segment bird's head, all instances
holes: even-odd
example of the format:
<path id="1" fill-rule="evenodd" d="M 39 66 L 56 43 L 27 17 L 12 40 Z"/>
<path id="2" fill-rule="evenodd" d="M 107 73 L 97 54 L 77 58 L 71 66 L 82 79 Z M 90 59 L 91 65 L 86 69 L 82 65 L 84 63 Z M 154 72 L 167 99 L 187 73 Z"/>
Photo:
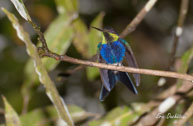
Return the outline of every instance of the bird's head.
<path id="1" fill-rule="evenodd" d="M 99 31 L 103 32 L 103 37 L 102 44 L 113 42 L 118 40 L 119 38 L 119 37 L 112 28 L 110 29 L 100 29 L 95 27 L 91 27 Z"/>

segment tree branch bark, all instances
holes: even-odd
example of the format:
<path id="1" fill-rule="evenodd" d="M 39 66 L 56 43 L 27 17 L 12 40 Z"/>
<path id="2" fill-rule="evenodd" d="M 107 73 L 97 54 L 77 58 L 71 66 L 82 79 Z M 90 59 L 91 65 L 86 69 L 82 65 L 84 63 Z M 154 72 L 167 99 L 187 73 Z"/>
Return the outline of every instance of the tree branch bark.
<path id="1" fill-rule="evenodd" d="M 187 12 L 188 10 L 189 0 L 181 0 L 181 5 L 179 13 L 178 23 L 177 26 L 174 37 L 172 49 L 170 61 L 169 65 L 168 69 L 169 68 L 174 64 L 176 51 L 178 46 L 179 39 L 181 36 L 183 32 L 183 28 L 184 22 L 186 18 Z"/>
<path id="2" fill-rule="evenodd" d="M 127 25 L 127 26 L 120 35 L 121 38 L 123 38 L 129 34 L 130 33 L 134 31 L 141 21 L 142 21 L 149 11 L 150 11 L 157 1 L 158 0 L 149 0 L 137 15 L 131 22 L 131 23 Z"/>
<path id="3" fill-rule="evenodd" d="M 128 67 L 122 66 L 118 66 L 107 64 L 94 62 L 82 60 L 74 58 L 64 55 L 59 55 L 50 51 L 46 52 L 40 54 L 42 55 L 40 56 L 45 57 L 45 56 L 53 58 L 57 60 L 68 62 L 76 64 L 86 65 L 87 66 L 100 68 L 105 69 L 107 69 L 119 71 L 133 73 L 143 74 L 150 75 L 166 77 L 176 78 L 191 81 L 193 81 L 193 76 L 187 74 L 183 74 L 174 72 L 164 71 L 157 70 L 143 69 Z"/>

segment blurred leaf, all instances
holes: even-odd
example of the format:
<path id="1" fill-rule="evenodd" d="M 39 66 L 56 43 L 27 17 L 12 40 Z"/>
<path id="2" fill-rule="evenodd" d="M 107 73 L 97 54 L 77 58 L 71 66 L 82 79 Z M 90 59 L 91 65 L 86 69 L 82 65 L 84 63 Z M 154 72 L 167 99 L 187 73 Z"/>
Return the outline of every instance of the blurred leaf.
<path id="1" fill-rule="evenodd" d="M 24 70 L 24 79 L 22 84 L 21 91 L 23 99 L 23 105 L 26 105 L 24 106 L 22 111 L 27 111 L 28 105 L 31 98 L 31 94 L 32 92 L 31 87 L 35 84 L 39 84 L 38 75 L 37 75 L 33 66 L 34 66 L 33 59 L 32 61 L 31 57 L 25 65 Z"/>
<path id="2" fill-rule="evenodd" d="M 25 75 L 24 73 L 25 77 L 25 80 L 29 82 L 30 84 L 30 82 L 33 83 L 35 82 L 33 81 L 38 81 L 38 75 L 35 74 L 35 72 L 34 67 L 31 66 L 34 66 L 33 60 L 31 59 L 29 59 L 25 66 L 24 71 Z M 34 75 L 33 76 L 33 77 L 30 76 Z"/>
<path id="3" fill-rule="evenodd" d="M 87 76 L 88 80 L 92 81 L 93 80 L 99 75 L 99 69 L 94 67 L 88 67 L 86 68 Z"/>
<path id="4" fill-rule="evenodd" d="M 144 104 L 136 103 L 132 105 L 132 109 L 133 108 L 135 109 L 133 110 L 130 108 L 126 106 L 120 107 L 118 107 L 109 112 L 106 116 L 99 120 L 96 120 L 89 123 L 89 126 L 101 126 L 105 125 L 110 126 L 127 126 L 131 124 L 137 120 L 142 113 L 143 115 L 143 113 L 145 109 L 143 109 Z"/>
<path id="5" fill-rule="evenodd" d="M 71 43 L 71 42 L 73 35 L 73 28 L 70 24 L 72 20 L 72 17 L 67 16 L 63 14 L 64 15 L 59 15 L 50 25 L 48 29 L 46 30 L 45 34 L 45 38 L 47 42 L 47 44 L 50 50 L 59 54 L 65 54 L 68 49 Z M 34 64 L 32 59 L 29 59 L 25 67 L 25 80 L 22 87 L 22 92 L 23 96 L 29 96 L 30 98 L 29 90 L 30 86 L 38 81 L 38 77 L 35 73 L 34 67 L 31 67 L 35 65 Z M 53 59 L 49 58 L 45 58 L 41 60 L 43 64 L 46 68 L 49 71 L 55 68 L 59 62 Z M 33 75 L 33 77 L 30 76 Z"/>
<path id="6" fill-rule="evenodd" d="M 192 60 L 193 56 L 193 47 L 190 48 L 190 49 L 185 52 L 181 58 L 182 63 L 181 67 L 180 67 L 178 72 L 182 73 L 186 73 L 188 69 L 190 61 Z"/>
<path id="7" fill-rule="evenodd" d="M 77 12 L 78 8 L 78 1 L 76 0 L 54 0 L 56 1 L 57 9 L 60 14 L 68 13 L 72 13 Z"/>
<path id="8" fill-rule="evenodd" d="M 97 50 L 97 46 L 102 39 L 102 32 L 100 32 L 92 28 L 91 27 L 89 33 L 88 38 L 89 38 L 88 42 L 89 48 L 88 46 L 89 54 L 90 57 L 96 54 Z M 102 28 L 102 24 L 104 16 L 104 13 L 103 12 L 101 13 L 95 18 L 91 24 L 91 26 L 98 27 L 98 28 Z"/>
<path id="9" fill-rule="evenodd" d="M 47 107 L 36 109 L 23 115 L 20 117 L 23 124 L 29 126 L 35 126 L 39 124 L 40 126 L 40 124 L 44 126 L 47 126 L 48 125 L 50 121 L 56 121 L 58 117 L 57 116 L 57 112 L 54 107 L 55 106 L 49 106 Z M 72 118 L 74 121 L 75 122 L 83 121 L 84 120 L 88 118 L 89 116 L 90 118 L 90 114 L 85 111 L 81 108 L 75 105 L 68 105 L 68 108 Z M 49 119 L 48 117 L 49 114 Z"/>
<path id="10" fill-rule="evenodd" d="M 64 54 L 67 50 L 69 47 L 71 43 L 71 40 L 73 36 L 72 26 L 69 25 L 70 19 L 68 19 L 68 17 L 64 15 L 61 15 L 53 21 L 48 29 L 45 34 L 45 38 L 46 38 L 49 49 L 60 54 Z M 22 94 L 24 98 L 27 97 L 30 99 L 31 97 L 30 92 L 30 88 L 34 83 L 38 82 L 38 77 L 34 69 L 34 64 L 32 59 L 29 59 L 25 67 L 25 78 L 24 82 L 22 86 Z M 47 59 L 42 59 L 42 63 L 44 64 L 48 71 L 49 71 L 55 68 L 55 67 L 59 62 L 56 61 L 56 60 L 49 58 L 45 58 Z M 33 78 L 32 76 L 33 74 Z"/>
<path id="11" fill-rule="evenodd" d="M 59 15 L 50 25 L 48 29 L 46 30 L 45 34 L 45 38 L 47 42 L 47 44 L 50 50 L 59 54 L 65 54 L 68 49 L 71 43 L 71 41 L 73 37 L 73 29 L 71 25 L 70 24 L 72 20 L 71 18 L 65 15 Z M 31 83 L 38 80 L 37 75 L 35 77 L 31 78 L 31 75 L 34 75 L 35 71 L 32 66 L 33 66 L 33 62 L 32 59 L 29 59 L 25 67 L 25 71 L 26 79 L 31 80 Z M 48 71 L 49 71 L 55 68 L 55 67 L 59 62 L 56 61 L 56 60 L 49 58 L 44 58 L 46 59 L 42 59 L 43 64 L 44 64 Z"/>
<path id="12" fill-rule="evenodd" d="M 102 33 L 94 29 L 90 28 L 90 31 L 88 37 L 89 38 L 88 43 L 88 53 L 89 57 L 91 57 L 97 53 L 97 46 L 99 42 L 100 42 L 102 38 L 101 35 Z M 93 80 L 94 79 L 99 75 L 99 71 L 98 68 L 95 68 L 89 67 L 85 70 L 87 71 L 87 76 L 89 80 Z M 101 13 L 95 18 L 91 24 L 91 26 L 97 27 L 100 28 L 102 27 L 103 17 L 104 19 L 104 14 L 103 12 Z"/>
<path id="13" fill-rule="evenodd" d="M 74 121 L 75 122 L 79 122 L 88 118 L 89 116 L 90 118 L 90 113 L 87 112 L 81 108 L 75 105 L 68 105 L 68 108 L 72 118 Z"/>
<path id="14" fill-rule="evenodd" d="M 181 65 L 178 70 L 178 72 L 183 73 L 187 73 L 188 68 L 191 60 L 192 60 L 193 56 L 193 45 L 190 49 L 185 52 L 181 58 Z M 180 87 L 182 83 L 183 80 L 179 80 L 179 78 L 177 82 L 177 87 Z"/>
<path id="15" fill-rule="evenodd" d="M 24 4 L 22 0 L 11 0 L 11 2 L 12 2 L 19 13 L 26 21 L 31 21 L 31 17 L 29 15 L 27 10 L 26 9 Z"/>
<path id="16" fill-rule="evenodd" d="M 73 22 L 73 23 L 75 34 L 74 38 L 73 43 L 76 48 L 82 55 L 83 56 L 87 58 L 90 58 L 88 52 L 88 31 L 86 26 L 84 22 L 79 18 L 78 19 Z"/>
<path id="17" fill-rule="evenodd" d="M 15 111 L 12 107 L 8 102 L 4 96 L 2 96 L 5 108 L 5 114 L 6 126 L 21 126 L 21 123 L 19 117 Z"/>
<path id="18" fill-rule="evenodd" d="M 42 63 L 36 48 L 35 46 L 31 41 L 29 35 L 23 28 L 20 24 L 18 20 L 13 14 L 6 10 L 7 9 L 1 8 L 8 17 L 16 31 L 19 38 L 25 43 L 27 52 L 29 56 L 33 59 L 34 63 L 34 68 L 36 72 L 38 75 L 40 81 L 44 86 L 46 90 L 47 95 L 54 105 L 58 112 L 59 117 L 61 117 L 62 121 L 68 124 L 69 125 L 73 125 L 73 121 L 72 121 L 70 116 L 66 105 L 62 99 L 60 97 L 57 91 L 53 82 L 50 78 L 47 72 Z"/>
<path id="19" fill-rule="evenodd" d="M 40 124 L 44 126 L 49 126 L 48 124 L 50 123 L 49 119 L 50 120 L 45 113 L 52 111 L 54 111 L 54 115 L 50 115 L 52 119 L 53 118 L 57 118 L 57 113 L 54 107 L 55 106 L 50 106 L 52 107 L 48 107 L 40 109 L 36 109 L 32 111 L 27 113 L 28 114 L 25 114 L 20 117 L 21 119 L 22 124 L 26 126 L 38 126 L 38 123 L 40 126 Z"/>
<path id="20" fill-rule="evenodd" d="M 70 45 L 71 44 L 74 33 L 73 32 L 73 28 L 70 24 L 73 18 L 66 15 L 62 14 L 64 15 L 60 15 L 54 20 L 46 31 L 45 33 L 45 37 L 47 42 L 47 44 L 50 50 L 54 52 L 60 54 L 65 54 Z M 45 58 L 44 60 L 43 58 L 43 63 L 47 69 L 47 70 L 51 70 L 55 68 L 55 67 L 59 62 L 54 59 L 49 58 Z"/>

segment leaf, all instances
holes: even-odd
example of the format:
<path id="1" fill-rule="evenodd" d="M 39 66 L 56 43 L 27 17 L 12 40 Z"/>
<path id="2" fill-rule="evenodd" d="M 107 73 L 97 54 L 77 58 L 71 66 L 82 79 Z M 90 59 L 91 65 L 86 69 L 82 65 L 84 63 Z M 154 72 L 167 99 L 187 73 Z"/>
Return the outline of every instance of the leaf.
<path id="1" fill-rule="evenodd" d="M 59 54 L 65 54 L 68 49 L 71 43 L 71 42 L 73 35 L 73 30 L 71 24 L 70 26 L 71 18 L 72 17 L 67 16 L 63 14 L 64 15 L 59 15 L 50 25 L 48 29 L 46 30 L 45 35 L 45 36 L 49 49 Z M 38 77 L 36 74 L 33 65 L 34 67 L 33 60 L 31 59 L 29 59 L 25 67 L 25 80 L 22 87 L 22 92 L 23 96 L 27 96 L 26 95 L 30 97 L 29 91 L 30 85 L 31 87 L 34 83 L 38 82 Z M 42 62 L 48 71 L 52 70 L 56 67 L 59 62 L 56 61 L 56 60 L 49 58 L 44 58 L 46 59 L 42 59 Z M 30 76 L 33 75 L 33 77 Z M 39 44 L 40 46 L 40 43 Z"/>
<path id="2" fill-rule="evenodd" d="M 179 68 L 178 72 L 182 73 L 186 73 L 188 69 L 191 59 L 192 61 L 193 55 L 193 47 L 190 48 L 190 49 L 185 52 L 181 58 L 181 62 L 182 62 L 180 67 Z M 177 84 L 178 89 L 181 85 L 183 83 L 181 82 L 183 81 L 178 79 Z"/>
<path id="3" fill-rule="evenodd" d="M 72 13 L 77 12 L 78 8 L 78 1 L 76 0 L 54 0 L 56 1 L 57 9 L 60 14 L 68 13 Z"/>
<path id="4" fill-rule="evenodd" d="M 178 72 L 182 73 L 186 73 L 188 69 L 189 64 L 191 60 L 193 57 L 193 47 L 190 48 L 190 49 L 185 52 L 181 58 L 182 63 L 181 67 L 180 67 Z"/>
<path id="5" fill-rule="evenodd" d="M 88 47 L 89 51 L 89 55 L 90 57 L 94 55 L 94 53 L 95 55 L 97 51 L 97 47 L 98 43 L 102 40 L 102 33 L 92 28 L 90 28 L 89 35 L 88 34 L 89 41 L 88 39 L 89 43 L 88 41 L 89 49 Z M 104 17 L 104 13 L 103 12 L 101 13 L 95 18 L 91 24 L 91 26 L 97 27 L 100 28 L 102 27 L 102 22 Z"/>
<path id="6" fill-rule="evenodd" d="M 47 107 L 43 109 L 36 109 L 23 115 L 20 117 L 21 119 L 22 124 L 28 126 L 37 126 L 39 123 L 39 125 L 42 124 L 43 126 L 47 126 L 50 122 L 49 123 L 49 119 L 45 113 L 49 113 L 52 112 L 53 114 L 52 110 L 53 112 L 54 110 L 54 114 L 49 116 L 51 116 L 51 118 L 55 119 L 53 118 L 58 118 L 57 115 L 57 113 L 54 107 L 54 106 L 50 107 Z"/>
<path id="7" fill-rule="evenodd" d="M 75 105 L 71 105 L 73 104 L 69 105 L 68 104 L 68 108 L 72 118 L 75 122 L 79 122 L 84 120 L 91 116 L 90 113 L 87 112 L 81 108 Z"/>
<path id="8" fill-rule="evenodd" d="M 21 126 L 21 123 L 18 115 L 9 103 L 4 96 L 2 96 L 5 108 L 5 114 L 6 126 Z"/>
<path id="9" fill-rule="evenodd" d="M 38 81 L 38 77 L 35 73 L 34 66 L 33 68 L 34 64 L 32 59 L 29 59 L 24 68 L 24 74 L 25 72 L 24 76 L 25 74 L 25 80 L 28 81 L 28 85 L 30 82 L 33 83 Z M 33 75 L 33 77 L 30 76 Z"/>
<path id="10" fill-rule="evenodd" d="M 58 112 L 59 117 L 61 117 L 62 121 L 66 123 L 71 126 L 72 124 L 73 126 L 73 121 L 72 121 L 65 103 L 64 102 L 59 95 L 59 94 L 57 91 L 53 81 L 50 78 L 44 66 L 41 61 L 41 60 L 37 51 L 37 49 L 33 43 L 31 41 L 29 35 L 23 28 L 19 23 L 18 19 L 11 13 L 5 9 L 3 7 L 2 9 L 4 12 L 8 17 L 16 31 L 19 38 L 25 43 L 27 52 L 29 56 L 33 59 L 34 65 L 35 70 L 38 75 L 40 81 L 44 86 L 46 90 L 47 95 L 54 105 Z"/>
<path id="11" fill-rule="evenodd" d="M 106 116 L 99 120 L 94 120 L 96 121 L 89 122 L 89 126 L 101 126 L 105 125 L 110 126 L 129 126 L 127 125 L 131 124 L 136 121 L 139 117 L 144 111 L 144 109 L 142 109 L 144 105 L 145 104 L 136 103 L 132 105 L 134 109 L 133 111 L 131 108 L 130 108 L 126 106 L 120 107 L 118 107 L 109 112 Z"/>
<path id="12" fill-rule="evenodd" d="M 45 34 L 46 41 L 49 48 L 52 51 L 59 54 L 65 54 L 70 45 L 72 41 L 72 39 L 74 35 L 73 31 L 73 27 L 70 24 L 72 20 L 73 17 L 69 17 L 69 16 L 62 14 L 64 15 L 60 15 L 54 20 L 46 31 Z M 59 62 L 56 61 L 56 60 L 49 58 L 44 58 L 43 61 L 43 63 L 45 66 L 49 71 L 55 68 L 55 67 Z"/>
<path id="13" fill-rule="evenodd" d="M 30 126 L 34 126 L 35 124 L 35 126 L 39 124 L 41 124 L 45 126 L 47 126 L 49 122 L 49 120 L 56 121 L 57 117 L 57 112 L 54 107 L 55 106 L 48 106 L 43 108 L 39 108 L 27 113 L 27 114 L 22 115 L 20 118 L 21 118 L 21 122 L 25 125 Z M 75 105 L 68 105 L 69 111 L 71 115 L 71 116 L 75 123 L 78 122 L 82 121 L 88 118 L 89 116 L 90 118 L 90 114 L 85 111 L 81 108 Z M 49 114 L 49 118 L 48 116 Z M 48 114 L 45 114 L 46 113 Z M 44 122 L 46 123 L 43 123 Z"/>
<path id="14" fill-rule="evenodd" d="M 84 22 L 79 18 L 73 22 L 74 32 L 75 30 L 75 35 L 73 41 L 74 46 L 75 46 L 79 53 L 81 53 L 82 56 L 86 58 L 91 58 L 89 57 L 88 48 L 88 30 Z"/>
<path id="15" fill-rule="evenodd" d="M 97 68 L 92 67 L 88 67 L 86 68 L 87 76 L 88 80 L 93 81 L 99 74 L 99 69 Z"/>
<path id="16" fill-rule="evenodd" d="M 45 35 L 46 41 L 48 46 L 50 50 L 59 54 L 65 54 L 68 49 L 71 43 L 71 42 L 73 35 L 73 29 L 71 25 L 69 25 L 71 21 L 71 18 L 66 16 L 67 15 L 59 15 L 50 25 L 48 29 L 46 30 Z M 35 74 L 35 71 L 32 66 L 33 66 L 33 61 L 31 58 L 27 63 L 25 67 L 25 72 L 26 78 L 29 82 L 33 83 L 38 80 L 38 77 L 36 76 L 32 78 L 30 76 Z M 56 60 L 49 58 L 44 58 L 46 59 L 42 59 L 42 62 L 48 71 L 52 70 L 56 67 L 59 62 L 56 61 Z M 55 32 L 56 31 L 58 32 Z M 39 44 L 40 46 L 40 43 Z"/>
<path id="17" fill-rule="evenodd" d="M 64 15 L 60 15 L 52 22 L 50 26 L 47 30 L 45 34 L 45 38 L 46 38 L 49 49 L 60 54 L 62 54 L 66 53 L 66 52 L 69 47 L 71 43 L 71 40 L 73 36 L 72 26 L 68 25 L 71 21 L 72 20 L 68 17 Z M 30 88 L 34 83 L 38 82 L 38 77 L 36 73 L 35 73 L 33 60 L 31 59 L 29 59 L 25 67 L 25 79 L 22 88 L 22 95 L 24 96 L 28 96 L 30 99 Z M 55 60 L 50 58 L 41 59 L 43 64 L 46 68 L 49 71 L 55 68 L 59 62 L 58 62 Z M 30 76 L 33 75 L 33 77 Z M 55 32 L 56 31 L 58 32 Z"/>
<path id="18" fill-rule="evenodd" d="M 31 17 L 29 15 L 27 10 L 26 9 L 24 4 L 22 0 L 11 0 L 11 2 L 12 2 L 19 13 L 26 21 L 31 21 Z"/>
<path id="19" fill-rule="evenodd" d="M 89 57 L 91 57 L 97 53 L 97 46 L 99 42 L 100 42 L 102 38 L 101 36 L 101 32 L 100 32 L 96 30 L 91 28 L 88 36 L 89 40 L 88 41 L 88 53 Z M 93 80 L 99 75 L 99 71 L 98 68 L 95 68 L 89 67 L 85 70 L 87 71 L 87 76 L 89 80 Z M 100 28 L 102 27 L 102 23 L 104 15 L 103 11 L 102 13 L 101 13 L 95 18 L 91 24 L 91 26 L 94 26 Z"/>

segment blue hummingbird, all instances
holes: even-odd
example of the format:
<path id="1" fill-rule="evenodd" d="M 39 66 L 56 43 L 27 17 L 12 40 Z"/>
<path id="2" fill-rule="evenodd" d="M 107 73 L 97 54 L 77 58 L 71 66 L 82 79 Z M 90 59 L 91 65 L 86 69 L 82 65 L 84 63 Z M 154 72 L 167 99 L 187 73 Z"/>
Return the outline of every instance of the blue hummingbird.
<path id="1" fill-rule="evenodd" d="M 125 58 L 127 62 L 128 66 L 135 67 L 137 68 L 138 67 L 137 63 L 130 46 L 129 45 L 126 41 L 118 36 L 112 28 L 110 29 L 100 29 L 95 27 L 91 27 L 99 31 L 103 32 L 102 43 L 101 41 L 98 45 L 98 50 L 97 54 L 98 56 L 98 60 L 100 63 L 104 63 L 109 64 L 121 66 L 124 59 Z M 102 101 L 109 95 L 110 91 L 114 88 L 115 84 L 119 81 L 125 85 L 126 85 L 129 90 L 131 90 L 134 94 L 138 94 L 137 90 L 134 85 L 132 81 L 127 72 L 123 72 L 110 70 L 104 69 L 100 69 L 100 74 L 102 82 L 102 86 L 99 98 Z M 133 74 L 133 76 L 135 80 L 136 85 L 139 86 L 140 82 L 140 75 L 138 74 Z"/>

